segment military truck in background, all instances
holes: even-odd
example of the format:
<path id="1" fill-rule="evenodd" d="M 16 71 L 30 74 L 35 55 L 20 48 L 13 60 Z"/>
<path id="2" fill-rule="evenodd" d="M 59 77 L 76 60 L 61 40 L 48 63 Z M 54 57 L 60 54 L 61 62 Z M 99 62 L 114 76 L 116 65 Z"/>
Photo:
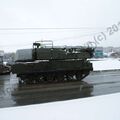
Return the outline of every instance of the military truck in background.
<path id="1" fill-rule="evenodd" d="M 92 63 L 90 63 L 87 59 L 92 57 L 93 55 L 93 48 L 79 47 L 81 48 L 71 47 L 57 47 L 53 46 L 53 42 L 49 40 L 47 41 L 37 41 L 34 43 L 33 44 L 33 48 L 29 49 L 25 49 L 17 50 L 15 57 L 15 64 L 13 65 L 11 70 L 13 74 L 17 74 L 17 77 L 19 77 L 19 83 L 26 84 L 37 83 L 46 82 L 44 83 L 58 82 L 62 82 L 74 80 L 81 80 L 84 78 L 93 70 Z"/>
<path id="2" fill-rule="evenodd" d="M 3 64 L 3 57 L 4 56 L 0 55 L 0 75 L 9 74 L 11 70 L 11 67 Z"/>

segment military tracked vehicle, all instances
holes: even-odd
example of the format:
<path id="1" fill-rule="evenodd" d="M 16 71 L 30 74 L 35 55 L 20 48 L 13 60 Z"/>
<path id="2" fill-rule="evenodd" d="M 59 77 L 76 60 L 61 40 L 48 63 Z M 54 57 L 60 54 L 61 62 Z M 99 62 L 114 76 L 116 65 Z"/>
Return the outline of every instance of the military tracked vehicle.
<path id="1" fill-rule="evenodd" d="M 91 48 L 79 47 L 69 47 L 71 46 L 63 47 L 58 47 L 53 46 L 53 42 L 51 41 L 38 41 L 34 43 L 33 44 L 33 48 L 31 49 L 25 49 L 17 50 L 16 54 L 16 58 L 15 63 L 12 67 L 12 70 L 11 70 L 13 74 L 17 74 L 17 77 L 19 77 L 19 83 L 26 83 L 24 84 L 33 83 L 39 83 L 43 82 L 47 83 L 54 82 L 61 82 L 75 80 L 81 80 L 84 78 L 93 70 L 92 63 L 90 63 L 87 59 L 92 57 L 93 55 L 93 51 L 95 51 Z"/>

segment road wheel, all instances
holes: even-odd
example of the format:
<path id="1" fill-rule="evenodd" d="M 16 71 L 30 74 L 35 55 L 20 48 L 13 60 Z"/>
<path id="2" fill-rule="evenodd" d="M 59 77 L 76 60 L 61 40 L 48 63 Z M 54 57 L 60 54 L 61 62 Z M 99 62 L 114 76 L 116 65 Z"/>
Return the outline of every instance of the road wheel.
<path id="1" fill-rule="evenodd" d="M 78 73 L 80 72 L 76 73 L 76 79 L 80 81 L 82 80 L 82 73 Z"/>
<path id="2" fill-rule="evenodd" d="M 56 73 L 54 81 L 57 82 L 64 82 L 64 74 L 62 73 Z"/>
<path id="3" fill-rule="evenodd" d="M 45 78 L 46 80 L 46 82 L 51 83 L 54 81 L 54 74 L 52 72 L 51 74 L 47 74 Z"/>

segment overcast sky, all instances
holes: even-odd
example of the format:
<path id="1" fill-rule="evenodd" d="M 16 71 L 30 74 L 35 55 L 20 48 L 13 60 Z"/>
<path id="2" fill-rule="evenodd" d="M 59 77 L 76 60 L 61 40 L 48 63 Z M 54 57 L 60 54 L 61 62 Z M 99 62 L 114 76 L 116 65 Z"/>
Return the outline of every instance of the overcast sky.
<path id="1" fill-rule="evenodd" d="M 87 41 L 92 41 L 94 36 L 97 32 L 98 33 L 102 32 L 106 34 L 106 40 L 102 40 L 99 45 L 100 46 L 120 46 L 120 31 L 114 32 L 114 34 L 110 35 L 106 33 L 105 32 L 109 26 L 110 27 L 114 24 L 118 25 L 117 27 L 120 28 L 120 23 L 119 26 L 118 24 L 120 21 L 120 1 L 118 0 L 19 0 L 21 1 L 15 0 L 0 0 L 0 49 L 1 49 L 7 52 L 14 51 L 17 49 L 22 48 L 27 48 L 32 46 L 32 42 L 40 40 L 54 40 L 54 44 L 57 45 L 81 45 L 85 43 Z M 49 29 L 31 29 L 32 28 L 49 28 Z M 55 29 L 55 28 L 73 28 L 71 29 Z M 19 28 L 17 29 L 10 29 L 12 28 Z M 24 28 L 31 28 L 29 29 L 22 29 Z M 80 28 L 78 29 L 75 28 Z"/>

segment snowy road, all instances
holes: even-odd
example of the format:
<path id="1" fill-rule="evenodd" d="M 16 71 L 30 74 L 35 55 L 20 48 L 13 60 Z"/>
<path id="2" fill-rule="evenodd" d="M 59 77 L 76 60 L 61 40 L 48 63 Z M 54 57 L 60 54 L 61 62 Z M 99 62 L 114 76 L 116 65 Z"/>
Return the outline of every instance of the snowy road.
<path id="1" fill-rule="evenodd" d="M 105 72 L 92 72 L 88 77 L 84 79 L 84 82 L 78 82 L 80 81 L 74 82 L 65 83 L 55 84 L 37 85 L 21 86 L 23 87 L 19 86 L 18 87 L 17 80 L 14 76 L 5 75 L 7 76 L 0 76 L 0 108 L 5 107 L 16 106 L 34 104 L 48 102 L 54 101 L 65 100 L 73 99 L 78 98 L 88 97 L 92 96 L 101 95 L 112 93 L 120 92 L 120 71 L 109 71 Z"/>

